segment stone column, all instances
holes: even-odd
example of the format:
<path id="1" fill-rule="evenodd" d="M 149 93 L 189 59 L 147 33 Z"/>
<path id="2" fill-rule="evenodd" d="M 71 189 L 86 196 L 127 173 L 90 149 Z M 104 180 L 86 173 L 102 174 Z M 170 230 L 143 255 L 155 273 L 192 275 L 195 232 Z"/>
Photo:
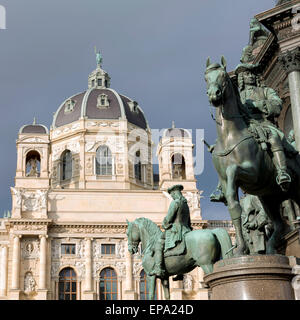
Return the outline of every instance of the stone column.
<path id="1" fill-rule="evenodd" d="M 299 91 L 300 85 L 300 46 L 295 49 L 282 53 L 279 59 L 284 69 L 288 74 L 289 87 L 290 91 L 291 106 L 292 110 L 293 126 L 295 135 L 296 145 L 299 152 L 300 150 L 300 120 L 299 122 L 300 116 L 300 89 Z"/>
<path id="2" fill-rule="evenodd" d="M 129 291 L 133 289 L 133 271 L 132 260 L 132 256 L 128 250 L 127 249 L 126 256 L 126 290 L 130 290 Z"/>
<path id="3" fill-rule="evenodd" d="M 170 299 L 173 300 L 182 300 L 183 284 L 184 283 L 180 280 L 178 281 L 174 281 L 170 279 Z"/>
<path id="4" fill-rule="evenodd" d="M 46 276 L 47 258 L 47 244 L 46 235 L 41 235 L 40 238 L 40 258 L 39 265 L 40 263 L 39 274 L 39 289 L 42 290 L 46 290 Z"/>
<path id="5" fill-rule="evenodd" d="M 15 235 L 13 241 L 13 248 L 12 267 L 12 290 L 20 290 L 20 281 L 19 277 L 20 273 L 20 241 L 21 235 Z"/>
<path id="6" fill-rule="evenodd" d="M 205 275 L 201 267 L 197 267 L 198 275 L 198 295 L 197 295 L 199 300 L 208 300 L 209 298 L 208 293 L 209 295 L 208 288 L 204 282 L 204 277 Z"/>
<path id="7" fill-rule="evenodd" d="M 92 285 L 92 266 L 91 245 L 92 241 L 90 238 L 86 238 L 88 239 L 85 239 L 85 251 L 86 265 L 85 284 L 85 290 L 87 291 L 91 291 L 93 290 Z"/>
<path id="8" fill-rule="evenodd" d="M 137 294 L 134 290 L 133 285 L 133 269 L 132 256 L 128 250 L 126 250 L 126 273 L 125 292 L 125 299 L 128 300 L 136 300 L 137 298 Z"/>
<path id="9" fill-rule="evenodd" d="M 8 261 L 8 249 L 6 245 L 5 244 L 2 248 L 1 253 L 1 261 L 0 278 L 1 278 L 0 285 L 0 296 L 6 296 L 7 292 L 7 279 Z"/>

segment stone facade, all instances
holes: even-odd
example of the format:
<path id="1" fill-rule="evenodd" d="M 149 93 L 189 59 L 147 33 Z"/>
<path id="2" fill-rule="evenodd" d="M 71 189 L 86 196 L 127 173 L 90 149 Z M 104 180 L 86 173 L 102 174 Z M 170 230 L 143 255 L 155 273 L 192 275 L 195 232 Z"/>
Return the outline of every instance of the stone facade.
<path id="1" fill-rule="evenodd" d="M 0 220 L 0 299 L 15 299 L 56 300 L 61 298 L 60 273 L 68 268 L 75 273 L 76 288 L 71 292 L 77 300 L 100 299 L 100 277 L 103 270 L 110 268 L 116 275 L 116 299 L 141 299 L 141 273 L 143 269 L 140 254 L 130 255 L 127 249 L 126 220 L 133 221 L 139 217 L 146 217 L 160 225 L 167 212 L 171 200 L 166 190 L 171 185 L 181 183 L 184 187 L 183 193 L 188 200 L 193 227 L 197 229 L 215 227 L 217 222 L 202 221 L 200 202 L 202 191 L 197 190 L 192 158 L 192 136 L 183 129 L 179 129 L 184 133 L 182 137 L 165 132 L 157 149 L 160 171 L 158 184 L 154 183 L 153 175 L 151 130 L 143 119 L 143 113 L 138 103 L 118 94 L 109 87 L 109 76 L 99 67 L 89 76 L 89 88 L 86 93 L 69 98 L 63 103 L 54 116 L 53 124 L 49 132 L 44 126 L 35 124 L 24 126 L 20 129 L 17 141 L 17 164 L 15 184 L 11 189 L 12 199 L 12 216 Z M 203 286 L 203 270 L 198 268 L 184 277 L 184 281 L 171 282 L 171 299 L 208 299 L 208 290 Z M 97 115 L 98 110 L 102 112 L 111 112 L 107 118 L 92 118 L 91 114 Z M 93 103 L 89 100 L 95 90 L 104 90 Z M 181 154 L 184 160 L 182 164 L 174 163 L 174 154 Z M 164 299 L 161 284 L 158 280 L 157 299 Z M 115 108 L 119 107 L 121 116 L 114 119 L 113 100 L 114 98 Z M 174 167 L 185 172 L 174 176 Z M 225 221 L 229 230 L 234 237 L 232 226 Z M 102 173 L 103 165 L 101 158 L 105 158 L 104 168 L 107 172 Z M 99 155 L 99 149 L 105 145 L 104 153 Z M 104 252 L 106 247 L 113 248 L 111 252 Z"/>

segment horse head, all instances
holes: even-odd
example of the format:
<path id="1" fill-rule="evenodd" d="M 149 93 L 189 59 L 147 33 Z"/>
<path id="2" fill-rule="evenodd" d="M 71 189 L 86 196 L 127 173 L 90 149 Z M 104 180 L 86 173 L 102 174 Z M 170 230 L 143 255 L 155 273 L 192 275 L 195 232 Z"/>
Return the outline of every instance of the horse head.
<path id="1" fill-rule="evenodd" d="M 138 227 L 133 221 L 132 223 L 127 220 L 126 221 L 128 226 L 126 234 L 128 239 L 128 251 L 132 254 L 134 254 L 138 252 L 138 248 L 140 240 L 140 236 Z"/>
<path id="2" fill-rule="evenodd" d="M 223 103 L 228 80 L 228 75 L 226 69 L 227 64 L 223 55 L 221 59 L 221 64 L 215 63 L 211 63 L 210 58 L 207 59 L 205 75 L 205 80 L 207 84 L 207 93 L 209 100 L 212 105 L 216 107 L 220 107 Z"/>

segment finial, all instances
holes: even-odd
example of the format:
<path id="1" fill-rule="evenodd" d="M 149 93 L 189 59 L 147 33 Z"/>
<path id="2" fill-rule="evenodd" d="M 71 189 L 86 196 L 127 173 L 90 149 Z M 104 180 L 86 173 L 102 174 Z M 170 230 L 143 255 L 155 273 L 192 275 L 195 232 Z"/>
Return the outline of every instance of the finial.
<path id="1" fill-rule="evenodd" d="M 172 124 L 172 129 L 176 128 L 175 127 L 175 121 L 173 119 Z"/>
<path id="2" fill-rule="evenodd" d="M 34 117 L 33 124 L 34 125 L 36 125 L 36 117 Z"/>
<path id="3" fill-rule="evenodd" d="M 95 45 L 95 51 L 96 57 L 97 67 L 101 68 L 101 66 L 103 59 L 101 54 L 99 50 L 98 53 Z"/>

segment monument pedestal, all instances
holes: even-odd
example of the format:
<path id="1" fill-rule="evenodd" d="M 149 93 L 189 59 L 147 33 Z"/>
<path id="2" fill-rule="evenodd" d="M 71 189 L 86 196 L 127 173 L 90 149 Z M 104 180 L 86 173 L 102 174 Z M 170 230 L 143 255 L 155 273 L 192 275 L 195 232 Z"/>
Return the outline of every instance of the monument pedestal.
<path id="1" fill-rule="evenodd" d="M 293 276 L 288 257 L 280 255 L 252 255 L 250 256 L 243 256 L 222 260 L 214 264 L 214 272 L 204 277 L 205 283 L 211 288 L 211 300 L 295 300 L 294 291 L 291 284 Z"/>

